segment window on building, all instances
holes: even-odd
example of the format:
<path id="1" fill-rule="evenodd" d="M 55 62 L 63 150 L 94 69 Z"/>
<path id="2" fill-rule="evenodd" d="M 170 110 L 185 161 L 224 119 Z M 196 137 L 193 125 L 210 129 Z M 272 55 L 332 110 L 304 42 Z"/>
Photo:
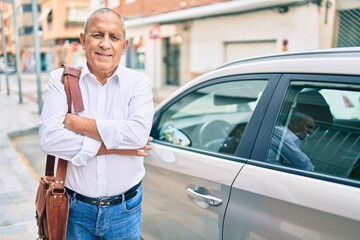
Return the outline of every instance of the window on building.
<path id="1" fill-rule="evenodd" d="M 88 15 L 88 9 L 84 8 L 68 8 L 68 15 L 67 22 L 78 23 L 84 23 Z"/>
<path id="2" fill-rule="evenodd" d="M 178 86 L 179 84 L 180 72 L 180 53 L 181 53 L 180 49 L 182 42 L 182 36 L 180 35 L 176 35 L 166 38 L 164 38 L 165 50 L 165 58 L 166 70 L 165 68 L 166 74 L 166 84 L 169 85 L 173 85 Z"/>
<path id="3" fill-rule="evenodd" d="M 347 4 L 348 1 L 337 1 L 337 14 L 335 19 L 335 23 L 337 34 L 336 34 L 334 46 L 339 47 L 348 47 L 359 46 L 360 44 L 359 25 L 360 27 L 360 2 L 352 1 L 352 4 Z"/>
<path id="4" fill-rule="evenodd" d="M 33 27 L 31 26 L 27 26 L 29 27 L 25 27 L 19 28 L 19 34 L 20 36 L 25 35 L 29 35 L 33 33 Z"/>
<path id="5" fill-rule="evenodd" d="M 19 34 L 19 36 L 27 35 L 31 35 L 33 32 L 33 26 L 25 26 L 27 27 L 23 27 L 19 28 L 18 32 Z M 40 25 L 39 27 L 39 31 L 42 31 L 42 27 Z"/>
<path id="6" fill-rule="evenodd" d="M 52 30 L 53 26 L 53 16 L 52 15 L 53 11 L 51 10 L 47 16 L 47 20 L 48 30 Z"/>
<path id="7" fill-rule="evenodd" d="M 141 69 L 141 70 L 145 69 L 145 50 L 143 42 L 143 38 L 142 36 L 138 36 L 138 37 L 131 38 L 129 41 L 129 45 L 127 49 L 127 66 L 134 69 Z"/>
<path id="8" fill-rule="evenodd" d="M 17 11 L 18 11 L 19 14 L 26 12 L 32 12 L 32 4 L 24 4 L 20 6 L 19 6 Z M 40 13 L 41 9 L 40 5 L 37 5 L 38 9 L 38 13 L 39 11 Z"/>

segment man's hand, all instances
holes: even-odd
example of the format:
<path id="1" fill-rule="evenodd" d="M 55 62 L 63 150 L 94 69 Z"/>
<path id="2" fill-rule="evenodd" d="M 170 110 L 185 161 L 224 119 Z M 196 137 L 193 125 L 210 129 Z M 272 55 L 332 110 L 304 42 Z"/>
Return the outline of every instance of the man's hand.
<path id="1" fill-rule="evenodd" d="M 144 157 L 148 155 L 148 153 L 144 151 L 146 150 L 151 150 L 153 149 L 152 146 L 148 145 L 148 144 L 141 148 L 137 149 L 106 149 L 105 145 L 102 143 L 98 152 L 97 155 L 112 154 L 117 154 L 135 156 L 140 156 Z M 148 142 L 150 142 L 154 139 L 151 137 L 150 137 L 148 138 Z"/>
<path id="2" fill-rule="evenodd" d="M 79 125 L 80 123 L 80 119 L 77 115 L 71 114 L 67 113 L 64 120 L 64 124 L 65 128 L 76 133 L 80 133 L 76 131 L 76 125 Z"/>

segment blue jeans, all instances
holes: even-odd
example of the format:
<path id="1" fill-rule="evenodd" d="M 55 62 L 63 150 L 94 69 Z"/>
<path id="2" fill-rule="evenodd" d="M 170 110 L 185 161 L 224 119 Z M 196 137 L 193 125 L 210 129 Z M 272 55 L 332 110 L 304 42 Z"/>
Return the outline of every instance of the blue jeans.
<path id="1" fill-rule="evenodd" d="M 101 207 L 82 202 L 76 199 L 76 192 L 73 196 L 69 195 L 70 201 L 70 209 L 67 232 L 67 240 L 90 240 L 94 239 L 113 240 L 111 239 L 118 240 L 124 239 L 125 240 L 140 239 L 141 235 L 142 218 L 141 217 L 142 209 L 141 211 L 142 195 L 142 186 L 138 187 L 136 196 L 122 203 L 108 207 Z"/>

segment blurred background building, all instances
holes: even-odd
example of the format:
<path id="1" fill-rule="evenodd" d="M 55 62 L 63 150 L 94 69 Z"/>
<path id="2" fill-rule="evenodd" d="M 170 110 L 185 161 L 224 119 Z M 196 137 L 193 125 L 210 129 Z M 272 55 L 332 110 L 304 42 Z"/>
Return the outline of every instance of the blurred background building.
<path id="1" fill-rule="evenodd" d="M 83 28 L 85 19 L 93 10 L 103 6 L 112 8 L 121 14 L 126 20 L 127 34 L 130 43 L 122 64 L 134 69 L 145 72 L 153 79 L 155 94 L 159 96 L 165 95 L 199 75 L 235 59 L 285 51 L 294 51 L 338 47 L 360 46 L 360 0 L 165 0 L 60 0 L 39 0 L 38 4 L 41 48 L 41 71 L 51 71 L 64 63 L 72 65 L 84 59 L 84 54 L 79 43 L 78 37 Z M 25 72 L 32 72 L 34 63 L 32 11 L 31 0 L 14 0 L 16 8 L 15 13 L 18 23 L 18 30 L 13 29 L 11 8 L 4 1 L 0 2 L 4 20 L 4 30 L 6 34 L 6 50 L 8 54 L 8 63 L 15 64 L 13 39 L 14 31 L 18 32 L 20 38 L 21 58 L 21 69 Z M 3 56 L 3 48 L 0 52 Z"/>

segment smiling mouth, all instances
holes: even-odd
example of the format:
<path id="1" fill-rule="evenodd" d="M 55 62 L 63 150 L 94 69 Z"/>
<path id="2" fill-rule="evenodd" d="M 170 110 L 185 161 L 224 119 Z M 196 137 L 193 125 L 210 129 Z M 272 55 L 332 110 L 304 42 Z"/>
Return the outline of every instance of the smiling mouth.
<path id="1" fill-rule="evenodd" d="M 109 54 L 101 53 L 95 53 L 98 55 L 105 57 L 110 57 L 113 55 Z"/>

